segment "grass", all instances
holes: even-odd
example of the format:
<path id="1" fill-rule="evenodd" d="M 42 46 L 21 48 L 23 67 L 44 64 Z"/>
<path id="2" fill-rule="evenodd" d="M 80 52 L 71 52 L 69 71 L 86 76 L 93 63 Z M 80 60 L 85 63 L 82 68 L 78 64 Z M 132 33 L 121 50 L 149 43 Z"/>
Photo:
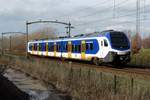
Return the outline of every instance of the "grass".
<path id="1" fill-rule="evenodd" d="M 132 55 L 132 57 L 131 64 L 143 67 L 150 67 L 150 49 L 141 49 L 139 53 L 137 54 Z"/>
<path id="2" fill-rule="evenodd" d="M 14 57 L 12 58 L 11 59 L 11 63 L 15 65 L 14 68 L 17 68 L 24 71 L 24 72 L 28 73 L 33 76 L 38 78 L 39 79 L 43 80 L 48 83 L 52 83 L 58 88 L 61 90 L 69 92 L 72 97 L 73 95 L 74 100 L 133 100 L 133 98 L 136 100 L 149 100 L 150 96 L 150 81 L 148 80 L 141 79 L 137 77 L 124 76 L 120 76 L 110 73 L 97 71 L 96 69 L 92 68 L 85 67 L 77 65 L 72 65 L 71 63 L 67 63 L 59 61 L 44 60 L 38 59 L 29 59 L 29 60 L 22 57 Z"/>

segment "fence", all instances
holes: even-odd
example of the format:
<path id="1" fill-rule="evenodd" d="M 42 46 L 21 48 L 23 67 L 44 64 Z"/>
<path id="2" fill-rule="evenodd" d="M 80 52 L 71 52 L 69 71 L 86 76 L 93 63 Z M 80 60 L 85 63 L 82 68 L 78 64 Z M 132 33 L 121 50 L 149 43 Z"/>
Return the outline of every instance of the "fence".
<path id="1" fill-rule="evenodd" d="M 38 59 L 28 59 L 17 57 L 13 57 L 10 62 L 15 64 L 16 65 L 12 67 L 18 68 L 29 74 L 42 80 L 48 83 L 56 84 L 55 85 L 56 87 L 71 94 L 75 100 L 99 100 L 100 98 L 103 100 L 121 100 L 132 100 L 133 98 L 136 100 L 149 100 L 150 96 L 150 80 L 143 79 L 136 77 L 123 75 L 119 75 L 101 71 L 94 68 L 84 67 L 86 66 L 73 65 L 70 61 L 69 63 L 58 61 L 52 61 L 48 59 L 43 61 L 44 60 Z"/>

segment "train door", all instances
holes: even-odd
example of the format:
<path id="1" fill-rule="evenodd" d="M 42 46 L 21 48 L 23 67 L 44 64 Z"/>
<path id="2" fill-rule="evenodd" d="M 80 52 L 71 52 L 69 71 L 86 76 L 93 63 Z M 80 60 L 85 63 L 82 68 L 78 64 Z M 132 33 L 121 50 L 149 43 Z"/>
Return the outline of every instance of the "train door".
<path id="1" fill-rule="evenodd" d="M 61 52 L 60 57 L 63 58 L 63 50 L 64 48 L 63 47 L 64 45 L 62 40 L 60 43 L 60 54 Z"/>
<path id="2" fill-rule="evenodd" d="M 48 56 L 48 41 L 46 44 L 46 56 Z"/>
<path id="3" fill-rule="evenodd" d="M 45 56 L 46 48 L 46 43 L 44 41 L 42 44 L 42 54 L 40 55 Z"/>
<path id="4" fill-rule="evenodd" d="M 86 43 L 83 39 L 83 41 L 81 41 L 81 58 L 84 59 L 85 59 L 85 55 L 86 47 Z"/>
<path id="5" fill-rule="evenodd" d="M 106 39 L 102 39 L 101 42 L 100 46 L 101 45 L 100 51 L 101 49 L 101 57 L 103 58 L 107 55 L 108 51 L 108 43 Z"/>
<path id="6" fill-rule="evenodd" d="M 37 43 L 37 55 L 39 55 L 39 43 Z"/>
<path id="7" fill-rule="evenodd" d="M 68 58 L 71 58 L 72 49 L 72 45 L 70 40 L 68 43 Z"/>
<path id="8" fill-rule="evenodd" d="M 32 54 L 34 54 L 34 42 L 32 45 Z"/>
<path id="9" fill-rule="evenodd" d="M 56 57 L 56 52 L 57 48 L 56 45 L 56 41 L 54 44 L 54 57 Z"/>

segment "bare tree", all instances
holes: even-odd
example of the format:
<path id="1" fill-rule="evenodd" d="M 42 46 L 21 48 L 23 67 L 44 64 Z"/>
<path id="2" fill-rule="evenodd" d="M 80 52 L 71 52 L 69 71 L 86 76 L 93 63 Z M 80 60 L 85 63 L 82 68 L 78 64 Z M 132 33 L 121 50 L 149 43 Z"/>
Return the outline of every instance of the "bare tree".
<path id="1" fill-rule="evenodd" d="M 142 42 L 143 49 L 144 48 L 150 48 L 150 36 L 145 38 L 144 38 Z"/>
<path id="2" fill-rule="evenodd" d="M 132 52 L 134 53 L 138 53 L 141 48 L 142 44 L 142 40 L 140 34 L 139 33 L 135 34 L 135 35 L 132 40 Z"/>

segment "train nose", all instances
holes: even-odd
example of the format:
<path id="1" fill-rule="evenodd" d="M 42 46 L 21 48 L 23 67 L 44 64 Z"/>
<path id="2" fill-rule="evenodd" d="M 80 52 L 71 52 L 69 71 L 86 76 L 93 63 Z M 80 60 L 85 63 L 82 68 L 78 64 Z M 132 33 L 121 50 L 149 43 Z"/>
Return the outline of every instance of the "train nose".
<path id="1" fill-rule="evenodd" d="M 126 55 L 130 54 L 129 50 L 128 52 L 126 52 L 122 51 L 124 52 L 121 51 L 116 53 L 118 54 L 116 55 Z"/>

